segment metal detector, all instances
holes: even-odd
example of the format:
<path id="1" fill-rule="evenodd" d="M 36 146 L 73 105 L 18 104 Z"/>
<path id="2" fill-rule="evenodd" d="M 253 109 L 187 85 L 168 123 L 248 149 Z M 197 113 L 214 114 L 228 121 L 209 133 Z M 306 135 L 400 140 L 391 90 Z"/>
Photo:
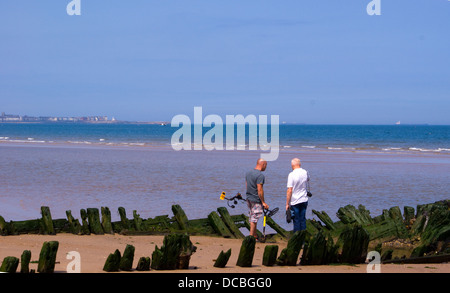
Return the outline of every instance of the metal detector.
<path id="1" fill-rule="evenodd" d="M 220 199 L 223 200 L 227 200 L 227 205 L 232 208 L 236 208 L 234 207 L 238 204 L 238 200 L 243 201 L 245 201 L 242 196 L 239 192 L 233 197 L 229 198 L 227 198 L 225 192 L 222 192 L 220 196 Z"/>
<path id="2" fill-rule="evenodd" d="M 261 241 L 259 242 L 265 243 L 266 239 L 265 231 L 266 223 L 266 219 L 267 217 L 271 217 L 275 215 L 279 210 L 279 208 L 277 207 L 271 210 L 265 209 L 264 210 L 263 229 L 263 234 L 262 238 L 258 239 Z"/>

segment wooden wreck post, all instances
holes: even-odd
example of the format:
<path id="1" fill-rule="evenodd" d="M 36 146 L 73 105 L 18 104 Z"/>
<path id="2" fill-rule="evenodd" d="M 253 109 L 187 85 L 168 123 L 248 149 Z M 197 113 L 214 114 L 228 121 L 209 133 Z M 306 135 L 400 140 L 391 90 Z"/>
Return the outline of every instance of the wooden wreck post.
<path id="1" fill-rule="evenodd" d="M 74 234 L 80 234 L 81 232 L 81 226 L 78 220 L 73 217 L 71 213 L 71 210 L 67 210 L 66 212 L 67 220 L 68 218 L 69 228 L 70 232 Z"/>
<path id="2" fill-rule="evenodd" d="M 179 225 L 181 230 L 186 231 L 188 230 L 189 226 L 188 219 L 184 211 L 181 207 L 182 206 L 175 204 L 177 205 L 172 205 L 172 211 L 178 224 Z"/>
<path id="3" fill-rule="evenodd" d="M 246 237 L 244 235 L 235 224 L 230 215 L 226 207 L 219 207 L 217 210 L 221 217 L 223 221 L 229 229 L 234 235 L 237 238 L 242 239 Z"/>
<path id="4" fill-rule="evenodd" d="M 42 233 L 45 234 L 51 235 L 55 235 L 55 231 L 54 229 L 53 222 L 50 211 L 50 208 L 46 206 L 42 206 L 41 209 L 41 213 L 42 217 L 41 222 L 42 220 L 42 226 L 43 230 Z"/>
<path id="5" fill-rule="evenodd" d="M 263 259 L 262 264 L 265 266 L 272 266 L 276 264 L 278 249 L 278 245 L 267 245 L 264 250 Z"/>
<path id="6" fill-rule="evenodd" d="M 81 234 L 85 235 L 89 235 L 90 233 L 89 225 L 88 222 L 88 218 L 87 213 L 85 209 L 81 209 L 80 212 L 81 220 L 82 218 Z"/>
<path id="7" fill-rule="evenodd" d="M 121 254 L 119 250 L 117 248 L 114 253 L 109 254 L 103 268 L 103 271 L 110 272 L 115 272 L 119 271 L 121 258 Z"/>
<path id="8" fill-rule="evenodd" d="M 21 267 L 20 272 L 23 273 L 29 273 L 29 265 L 31 258 L 31 251 L 29 250 L 24 250 L 21 256 Z"/>
<path id="9" fill-rule="evenodd" d="M 136 269 L 138 271 L 150 271 L 151 260 L 150 257 L 141 257 L 138 262 Z"/>
<path id="10" fill-rule="evenodd" d="M 135 247 L 132 245 L 127 244 L 123 254 L 120 260 L 119 269 L 122 270 L 127 271 L 131 271 L 132 269 L 133 260 L 134 260 Z"/>
<path id="11" fill-rule="evenodd" d="M 89 228 L 91 233 L 98 235 L 102 235 L 104 234 L 100 221 L 99 212 L 98 208 L 87 208 L 87 213 L 89 224 Z"/>
<path id="12" fill-rule="evenodd" d="M 266 222 L 268 226 L 275 230 L 278 234 L 280 236 L 284 238 L 287 238 L 288 234 L 288 232 L 276 223 L 271 217 L 267 217 Z"/>
<path id="13" fill-rule="evenodd" d="M 320 212 L 313 209 L 312 212 L 314 214 L 322 221 L 327 229 L 331 231 L 336 229 L 336 228 L 333 222 L 329 216 L 325 211 Z"/>
<path id="14" fill-rule="evenodd" d="M 152 253 L 151 269 L 163 270 L 188 269 L 191 255 L 196 251 L 196 247 L 192 243 L 189 238 L 189 235 L 185 234 L 169 234 L 164 237 L 163 244 L 162 248 L 155 247 L 155 251 Z"/>
<path id="15" fill-rule="evenodd" d="M 101 225 L 102 227 L 104 232 L 108 234 L 114 234 L 111 221 L 111 213 L 108 207 L 101 207 L 101 216 L 102 214 Z"/>
<path id="16" fill-rule="evenodd" d="M 242 267 L 251 267 L 252 265 L 253 258 L 255 249 L 256 241 L 255 237 L 254 237 L 250 235 L 246 237 L 243 239 L 239 255 L 236 265 Z"/>
<path id="17" fill-rule="evenodd" d="M 179 244 L 180 248 L 177 260 L 177 269 L 189 269 L 189 267 L 190 259 L 193 253 L 196 252 L 197 247 L 193 245 L 190 239 L 188 234 L 182 234 L 180 235 Z"/>
<path id="18" fill-rule="evenodd" d="M 0 235 L 4 236 L 8 235 L 7 223 L 6 222 L 2 216 L 0 216 Z"/>
<path id="19" fill-rule="evenodd" d="M 281 265 L 296 266 L 300 251 L 305 241 L 305 239 L 308 233 L 305 229 L 301 231 L 296 231 L 293 235 L 289 240 L 286 248 L 281 251 L 279 258 L 278 256 L 277 263 L 279 265 Z"/>
<path id="20" fill-rule="evenodd" d="M 406 225 L 409 226 L 411 225 L 413 220 L 415 217 L 415 209 L 412 207 L 408 206 L 404 206 L 404 220 Z"/>
<path id="21" fill-rule="evenodd" d="M 231 247 L 227 252 L 221 251 L 215 262 L 213 266 L 216 267 L 220 268 L 224 268 L 228 262 L 229 259 L 231 255 Z"/>
<path id="22" fill-rule="evenodd" d="M 12 256 L 8 256 L 6 257 L 5 257 L 0 267 L 0 272 L 13 273 L 15 273 L 17 269 L 19 263 L 19 259 L 16 257 Z"/>
<path id="23" fill-rule="evenodd" d="M 307 244 L 306 243 L 303 249 L 303 253 L 301 259 L 301 265 L 323 265 L 335 262 L 337 262 L 337 253 L 339 246 L 334 244 L 332 237 L 327 233 L 321 230 L 312 237 Z"/>
<path id="24" fill-rule="evenodd" d="M 355 264 L 364 262 L 367 255 L 369 240 L 369 233 L 363 228 L 359 225 L 355 225 L 354 227 L 346 227 L 342 233 L 340 234 L 338 242 L 343 243 L 342 252 L 339 258 L 339 262 L 344 263 L 348 263 Z"/>
<path id="25" fill-rule="evenodd" d="M 38 272 L 41 273 L 53 273 L 55 265 L 57 252 L 59 246 L 59 242 L 57 241 L 51 241 L 47 242 L 44 242 L 40 253 L 38 267 Z"/>
<path id="26" fill-rule="evenodd" d="M 121 207 L 119 207 L 118 210 L 122 227 L 124 229 L 129 229 L 129 222 L 126 216 L 126 212 L 125 208 Z"/>
<path id="27" fill-rule="evenodd" d="M 211 225 L 217 233 L 224 237 L 225 238 L 235 238 L 233 234 L 215 211 L 213 211 L 208 215 L 208 219 Z"/>

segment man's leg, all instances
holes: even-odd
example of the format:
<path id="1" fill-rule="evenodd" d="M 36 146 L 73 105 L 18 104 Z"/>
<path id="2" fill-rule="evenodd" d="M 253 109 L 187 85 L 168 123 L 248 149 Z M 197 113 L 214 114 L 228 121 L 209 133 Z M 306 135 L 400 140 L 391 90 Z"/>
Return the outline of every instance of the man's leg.
<path id="1" fill-rule="evenodd" d="M 249 209 L 249 213 L 250 231 L 250 235 L 255 236 L 253 237 L 257 238 L 257 222 L 259 218 L 259 210 L 258 205 L 247 200 L 247 204 Z"/>
<path id="2" fill-rule="evenodd" d="M 299 222 L 300 230 L 305 230 L 306 228 L 306 211 L 308 203 L 309 202 L 304 202 L 300 204 L 299 205 Z"/>
<path id="3" fill-rule="evenodd" d="M 295 234 L 295 232 L 300 230 L 300 211 L 298 203 L 297 205 L 290 206 L 292 210 L 294 215 L 293 220 L 293 231 Z"/>
<path id="4" fill-rule="evenodd" d="M 255 222 L 250 222 L 250 235 L 255 236 L 253 237 L 257 238 L 257 232 L 256 234 L 257 227 L 257 223 Z"/>

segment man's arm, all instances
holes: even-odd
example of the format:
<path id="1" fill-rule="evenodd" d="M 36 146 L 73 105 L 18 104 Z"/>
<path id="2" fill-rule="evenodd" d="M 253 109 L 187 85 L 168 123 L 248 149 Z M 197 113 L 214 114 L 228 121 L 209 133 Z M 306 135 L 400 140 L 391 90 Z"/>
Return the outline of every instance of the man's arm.
<path id="1" fill-rule="evenodd" d="M 290 207 L 290 203 L 292 195 L 292 191 L 293 189 L 292 187 L 288 187 L 287 189 L 287 193 L 286 198 L 287 198 L 286 203 L 286 209 L 287 211 Z"/>
<path id="2" fill-rule="evenodd" d="M 265 203 L 264 196 L 263 184 L 257 184 L 258 194 L 259 197 L 263 206 L 265 209 L 269 209 L 269 208 L 268 204 Z"/>

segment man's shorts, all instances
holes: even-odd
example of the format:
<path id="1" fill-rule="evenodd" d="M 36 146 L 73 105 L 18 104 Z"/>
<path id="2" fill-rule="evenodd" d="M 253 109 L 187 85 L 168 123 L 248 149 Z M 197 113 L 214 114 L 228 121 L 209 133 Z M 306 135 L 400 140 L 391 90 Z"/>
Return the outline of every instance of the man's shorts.
<path id="1" fill-rule="evenodd" d="M 249 222 L 257 223 L 259 218 L 263 215 L 263 208 L 262 203 L 252 202 L 248 200 L 247 201 L 247 205 L 249 209 Z"/>

